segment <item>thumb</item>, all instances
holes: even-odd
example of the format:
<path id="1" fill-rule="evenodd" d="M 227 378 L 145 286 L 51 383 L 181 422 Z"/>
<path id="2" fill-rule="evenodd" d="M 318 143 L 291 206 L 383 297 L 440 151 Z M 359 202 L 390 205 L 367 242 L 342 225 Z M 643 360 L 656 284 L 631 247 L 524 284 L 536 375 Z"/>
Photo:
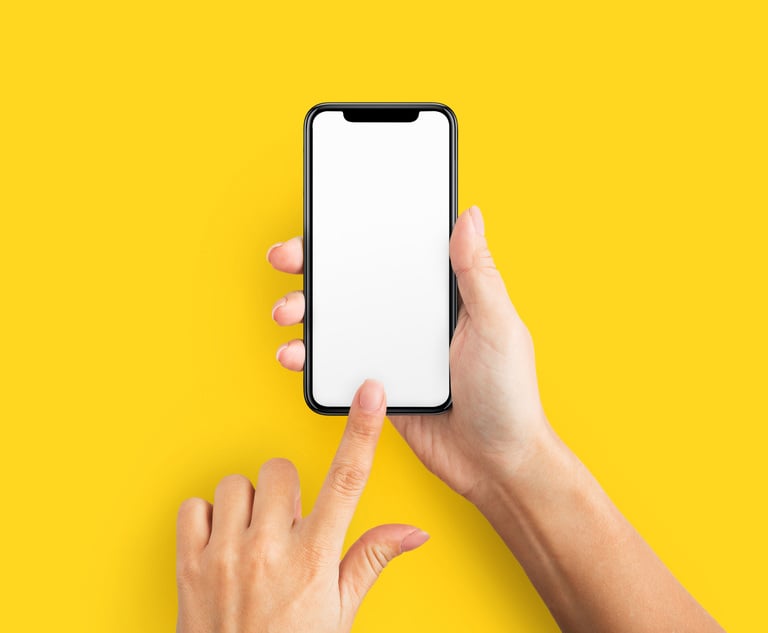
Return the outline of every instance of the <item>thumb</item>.
<path id="1" fill-rule="evenodd" d="M 415 527 L 401 524 L 389 524 L 372 528 L 362 535 L 349 549 L 341 562 L 339 570 L 339 584 L 341 596 L 353 615 L 357 611 L 364 596 L 373 585 L 387 564 L 396 556 L 419 547 L 429 539 L 429 534 Z"/>
<path id="2" fill-rule="evenodd" d="M 455 225 L 450 242 L 450 256 L 462 301 L 471 319 L 480 322 L 489 319 L 491 323 L 497 323 L 499 319 L 508 319 L 510 312 L 515 313 L 499 271 L 496 267 L 488 247 L 484 232 L 484 222 L 480 210 L 477 206 L 473 206 L 460 216 Z"/>

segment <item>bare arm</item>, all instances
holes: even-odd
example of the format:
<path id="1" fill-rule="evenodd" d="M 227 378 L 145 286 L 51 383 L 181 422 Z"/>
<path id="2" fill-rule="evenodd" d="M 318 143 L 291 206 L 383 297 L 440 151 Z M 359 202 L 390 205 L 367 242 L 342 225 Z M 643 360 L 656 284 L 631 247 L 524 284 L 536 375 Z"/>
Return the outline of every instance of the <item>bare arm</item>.
<path id="1" fill-rule="evenodd" d="M 394 416 L 391 421 L 428 469 L 475 504 L 495 528 L 521 564 L 563 631 L 570 633 L 610 631 L 635 632 L 719 631 L 723 630 L 685 590 L 621 514 L 577 457 L 560 441 L 547 420 L 539 398 L 533 346 L 529 332 L 513 306 L 487 245 L 481 211 L 474 207 L 461 215 L 451 237 L 450 254 L 463 302 L 451 347 L 451 376 L 454 406 L 445 416 Z M 303 267 L 301 239 L 295 239 L 271 248 L 267 258 L 277 270 L 299 274 Z M 300 323 L 305 309 L 302 293 L 293 293 L 277 303 L 272 316 L 281 325 Z M 297 339 L 280 348 L 277 360 L 288 369 L 300 371 L 304 363 L 304 343 Z"/>
<path id="2" fill-rule="evenodd" d="M 621 514 L 586 468 L 550 429 L 532 441 L 528 453 L 508 480 L 484 480 L 472 490 L 471 499 L 488 519 L 521 564 L 563 631 L 568 632 L 621 631 L 627 633 L 655 631 L 695 632 L 722 631 L 720 627 L 674 577 L 637 532 Z"/>

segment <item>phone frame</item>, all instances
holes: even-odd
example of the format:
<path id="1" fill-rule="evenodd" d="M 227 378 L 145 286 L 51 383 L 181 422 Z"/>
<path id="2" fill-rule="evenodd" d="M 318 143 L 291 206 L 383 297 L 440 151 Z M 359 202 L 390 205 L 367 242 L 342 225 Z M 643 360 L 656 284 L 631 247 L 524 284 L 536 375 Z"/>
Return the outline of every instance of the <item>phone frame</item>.
<path id="1" fill-rule="evenodd" d="M 325 111 L 350 111 L 361 116 L 371 116 L 370 120 L 396 120 L 398 115 L 405 115 L 404 110 L 438 111 L 445 115 L 449 122 L 449 237 L 452 233 L 457 217 L 457 120 L 453 111 L 445 104 L 434 102 L 324 102 L 316 105 L 309 110 L 304 121 L 303 199 L 304 213 L 303 239 L 305 312 L 303 327 L 306 354 L 303 383 L 304 398 L 310 409 L 317 413 L 325 415 L 347 415 L 350 407 L 326 406 L 315 401 L 312 392 L 312 291 L 312 123 L 318 114 Z M 435 407 L 411 407 L 397 406 L 387 407 L 387 415 L 440 414 L 452 407 L 452 395 L 449 369 L 449 391 L 447 401 Z M 456 324 L 458 308 L 456 278 L 449 260 L 448 272 L 449 296 L 449 346 L 452 339 Z M 364 110 L 377 111 L 365 115 Z"/>

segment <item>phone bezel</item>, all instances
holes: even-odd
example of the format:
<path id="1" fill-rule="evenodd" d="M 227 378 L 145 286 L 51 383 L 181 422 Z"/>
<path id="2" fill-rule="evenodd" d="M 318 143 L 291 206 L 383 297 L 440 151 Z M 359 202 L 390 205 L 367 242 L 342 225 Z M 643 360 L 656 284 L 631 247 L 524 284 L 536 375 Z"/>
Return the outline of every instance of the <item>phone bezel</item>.
<path id="1" fill-rule="evenodd" d="M 305 296 L 304 339 L 306 352 L 303 384 L 304 398 L 310 409 L 317 413 L 325 415 L 347 415 L 350 407 L 326 406 L 317 402 L 312 393 L 312 207 L 312 123 L 318 114 L 325 111 L 356 110 L 393 110 L 416 109 L 420 111 L 438 111 L 445 115 L 449 123 L 449 235 L 452 234 L 457 217 L 457 120 L 455 114 L 447 105 L 436 102 L 324 102 L 313 106 L 307 113 L 304 123 L 303 191 L 304 221 L 303 231 L 304 269 L 303 279 Z M 449 374 L 449 391 L 447 400 L 438 406 L 430 407 L 413 407 L 397 406 L 387 407 L 387 415 L 416 415 L 444 413 L 452 407 L 452 393 Z M 452 339 L 457 320 L 458 304 L 455 274 L 449 260 L 449 346 Z"/>

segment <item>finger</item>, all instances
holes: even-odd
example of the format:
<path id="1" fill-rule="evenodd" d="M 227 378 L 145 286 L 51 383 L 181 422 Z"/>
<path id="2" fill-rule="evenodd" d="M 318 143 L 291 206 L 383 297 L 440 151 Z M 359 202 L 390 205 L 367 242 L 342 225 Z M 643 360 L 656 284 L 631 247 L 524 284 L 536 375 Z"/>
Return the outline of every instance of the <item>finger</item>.
<path id="1" fill-rule="evenodd" d="M 303 273 L 303 241 L 302 237 L 294 237 L 286 242 L 273 245 L 267 252 L 267 261 L 276 269 L 283 272 L 298 274 Z"/>
<path id="2" fill-rule="evenodd" d="M 211 523 L 212 507 L 210 503 L 200 498 L 192 498 L 184 500 L 179 509 L 177 519 L 177 564 L 180 570 L 187 568 L 189 561 L 194 560 L 196 556 L 200 554 L 207 544 L 211 534 Z"/>
<path id="3" fill-rule="evenodd" d="M 356 612 L 364 596 L 373 585 L 387 564 L 394 558 L 402 553 L 415 549 L 427 541 L 430 537 L 427 533 L 412 526 L 397 524 L 377 526 L 368 531 L 352 545 L 342 560 L 339 570 L 339 584 L 342 600 L 342 608 L 352 614 Z"/>
<path id="4" fill-rule="evenodd" d="M 479 207 L 473 206 L 461 215 L 455 224 L 450 243 L 450 256 L 462 301 L 465 308 L 472 320 L 488 320 L 492 323 L 509 317 L 514 311 L 501 276 L 496 268 L 484 235 L 484 222 Z"/>
<path id="5" fill-rule="evenodd" d="M 305 309 L 305 299 L 302 291 L 292 292 L 281 298 L 275 303 L 272 309 L 272 317 L 275 322 L 282 326 L 295 325 L 303 321 Z"/>
<path id="6" fill-rule="evenodd" d="M 266 462 L 260 469 L 254 495 L 250 529 L 255 532 L 274 531 L 283 532 L 291 527 L 295 519 L 297 501 L 300 497 L 300 490 L 298 473 L 293 463 L 286 459 L 276 458 Z"/>
<path id="7" fill-rule="evenodd" d="M 253 498 L 254 491 L 250 480 L 242 475 L 229 475 L 221 480 L 215 491 L 213 511 L 211 540 L 231 538 L 243 532 L 248 528 L 252 512 Z"/>
<path id="8" fill-rule="evenodd" d="M 277 350 L 276 357 L 279 363 L 287 369 L 294 371 L 302 371 L 305 363 L 305 346 L 303 341 L 299 339 L 295 339 L 283 345 Z"/>
<path id="9" fill-rule="evenodd" d="M 386 410 L 386 400 L 383 385 L 375 380 L 366 380 L 354 396 L 344 433 L 313 510 L 305 520 L 310 537 L 338 561 L 346 532 L 371 470 L 375 450 Z"/>

